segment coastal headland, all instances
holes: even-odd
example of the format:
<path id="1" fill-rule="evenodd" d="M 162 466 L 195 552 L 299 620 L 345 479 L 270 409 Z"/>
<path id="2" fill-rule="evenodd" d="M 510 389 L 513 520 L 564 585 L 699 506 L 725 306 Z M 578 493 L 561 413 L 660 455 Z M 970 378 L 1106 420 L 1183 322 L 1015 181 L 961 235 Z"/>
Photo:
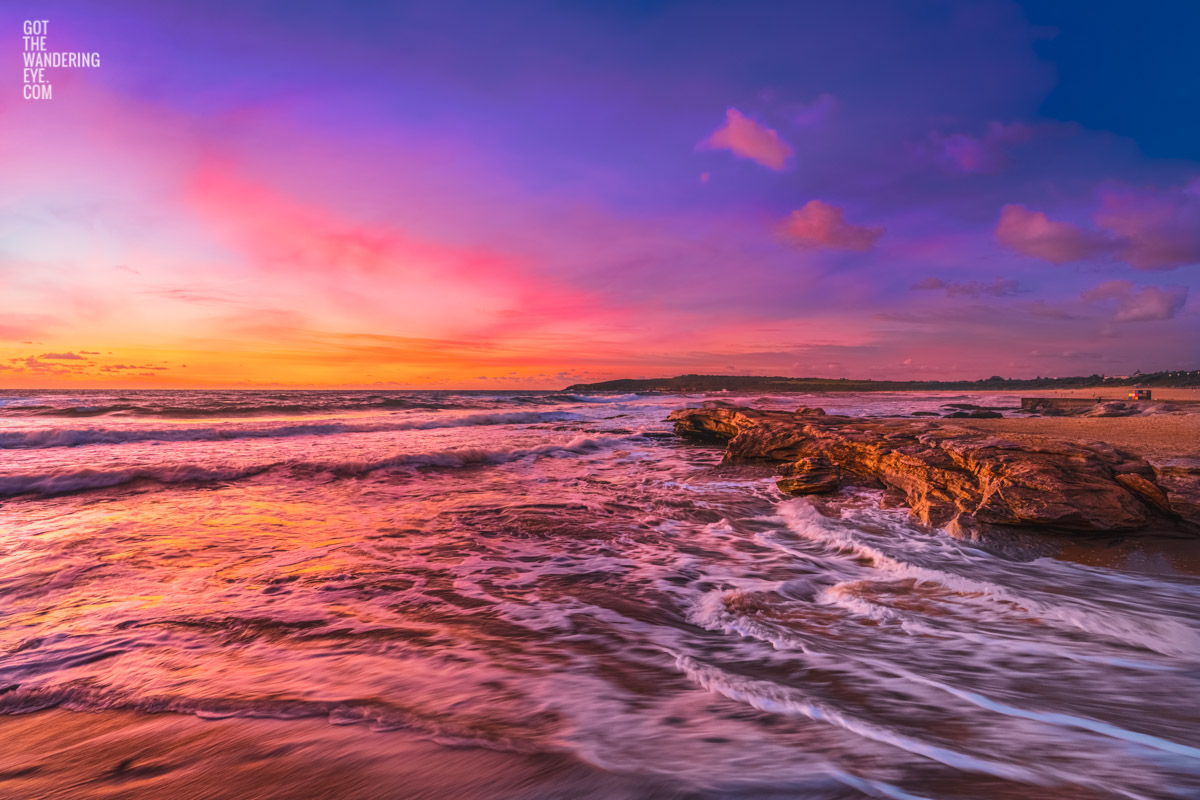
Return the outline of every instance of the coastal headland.
<path id="1" fill-rule="evenodd" d="M 1097 375 L 1050 378 L 1015 379 L 998 376 L 977 380 L 872 380 L 868 379 L 730 375 L 682 375 L 668 378 L 624 379 L 570 385 L 562 391 L 577 393 L 597 392 L 610 393 L 647 392 L 691 393 L 700 392 L 765 393 L 880 392 L 943 391 L 1052 393 L 1120 399 L 1134 386 L 1151 389 L 1164 399 L 1200 399 L 1200 370 L 1160 372 L 1127 376 L 1109 376 Z"/>

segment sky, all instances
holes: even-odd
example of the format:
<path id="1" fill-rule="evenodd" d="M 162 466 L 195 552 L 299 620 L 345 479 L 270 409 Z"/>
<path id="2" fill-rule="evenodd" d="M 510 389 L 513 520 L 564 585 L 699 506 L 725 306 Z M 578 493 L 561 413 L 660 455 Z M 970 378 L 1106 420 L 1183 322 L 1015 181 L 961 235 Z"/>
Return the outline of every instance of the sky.
<path id="1" fill-rule="evenodd" d="M 0 14 L 0 222 L 0 387 L 157 387 L 558 388 L 575 382 L 694 373 L 909 379 L 1063 376 L 1200 368 L 1200 55 L 1200 5 L 1189 2 L 736 2 L 345 2 L 341 0 L 142 1 L 9 0 Z M 47 19 L 46 50 L 99 52 L 99 68 L 47 68 L 51 100 L 23 98 L 23 21 Z"/>

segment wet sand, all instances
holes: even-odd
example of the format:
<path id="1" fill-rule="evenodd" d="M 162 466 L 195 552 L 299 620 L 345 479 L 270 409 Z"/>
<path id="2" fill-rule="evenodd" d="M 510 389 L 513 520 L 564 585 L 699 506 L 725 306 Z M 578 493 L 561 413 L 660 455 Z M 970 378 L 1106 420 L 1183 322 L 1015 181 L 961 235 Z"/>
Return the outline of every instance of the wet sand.
<path id="1" fill-rule="evenodd" d="M 373 732 L 361 725 L 335 726 L 323 719 L 203 719 L 179 714 L 148 714 L 118 711 L 82 712 L 51 710 L 0 718 L 0 797 L 72 800 L 82 797 L 127 800 L 372 800 L 383 798 L 429 799 L 483 797 L 507 800 L 521 798 L 666 798 L 686 796 L 680 789 L 663 785 L 661 781 L 609 773 L 559 753 L 522 754 L 471 747 L 444 746 L 404 732 Z"/>

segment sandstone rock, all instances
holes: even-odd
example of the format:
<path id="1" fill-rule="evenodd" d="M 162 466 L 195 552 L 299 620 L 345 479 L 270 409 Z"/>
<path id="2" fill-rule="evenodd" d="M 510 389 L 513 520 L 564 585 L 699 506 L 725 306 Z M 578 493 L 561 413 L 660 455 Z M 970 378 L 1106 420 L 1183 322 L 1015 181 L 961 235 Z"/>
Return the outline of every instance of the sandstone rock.
<path id="1" fill-rule="evenodd" d="M 1143 500 L 1169 515 L 1175 515 L 1167 495 L 1160 487 L 1140 474 L 1132 473 L 1119 473 L 1114 476 L 1116 481 L 1137 495 Z"/>
<path id="2" fill-rule="evenodd" d="M 821 408 L 808 407 L 800 406 L 794 413 L 798 416 L 826 416 L 825 410 Z"/>
<path id="3" fill-rule="evenodd" d="M 1155 481 L 1165 492 L 1172 509 L 1186 519 L 1200 522 L 1200 459 L 1178 458 L 1154 464 Z"/>
<path id="4" fill-rule="evenodd" d="M 729 408 L 734 409 L 742 407 L 735 403 L 723 400 L 712 399 L 702 401 L 701 406 L 703 408 Z"/>
<path id="5" fill-rule="evenodd" d="M 906 493 L 893 487 L 886 487 L 880 499 L 880 507 L 886 509 L 893 509 L 907 507 L 907 497 Z"/>
<path id="6" fill-rule="evenodd" d="M 961 428 L 945 422 L 904 419 L 870 419 L 833 416 L 799 417 L 791 413 L 742 409 L 686 409 L 671 413 L 678 435 L 726 442 L 726 462 L 762 461 L 780 463 L 825 458 L 840 471 L 842 482 L 883 489 L 891 496 L 901 495 L 915 517 L 927 524 L 975 531 L 980 526 L 1017 526 L 1043 529 L 1064 534 L 1139 530 L 1155 519 L 1165 519 L 1157 494 L 1154 469 L 1142 459 L 1106 445 L 1046 440 L 1042 444 L 1022 446 L 984 432 Z M 1165 508 L 1179 510 L 1173 497 Z"/>
<path id="7" fill-rule="evenodd" d="M 808 457 L 782 465 L 778 470 L 782 478 L 776 482 L 779 489 L 785 493 L 797 495 L 826 494 L 837 490 L 841 483 L 841 473 L 829 459 L 822 457 Z"/>
<path id="8" fill-rule="evenodd" d="M 1120 417 L 1131 416 L 1139 414 L 1142 410 L 1139 405 L 1129 403 L 1119 402 L 1107 402 L 1099 404 L 1081 414 L 1081 416 L 1088 417 Z"/>
<path id="9" fill-rule="evenodd" d="M 1080 415 L 1094 408 L 1101 401 L 1088 398 L 1026 397 L 1021 399 L 1020 410 L 1030 413 L 1037 413 L 1049 416 Z"/>
<path id="10" fill-rule="evenodd" d="M 1006 406 L 983 406 L 967 403 L 944 403 L 941 408 L 947 408 L 964 411 L 992 411 L 1015 410 L 1020 410 L 1016 407 Z"/>

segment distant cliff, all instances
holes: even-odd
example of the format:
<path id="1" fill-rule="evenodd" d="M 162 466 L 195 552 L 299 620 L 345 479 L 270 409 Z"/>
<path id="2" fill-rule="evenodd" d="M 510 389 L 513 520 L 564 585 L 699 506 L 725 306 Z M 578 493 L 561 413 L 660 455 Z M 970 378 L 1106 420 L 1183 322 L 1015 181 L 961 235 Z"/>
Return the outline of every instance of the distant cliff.
<path id="1" fill-rule="evenodd" d="M 1108 377 L 1097 375 L 1056 378 L 1008 379 L 997 376 L 977 381 L 880 381 L 857 379 L 802 378 L 749 376 L 685 375 L 669 378 L 641 379 L 624 379 L 586 384 L 575 384 L 564 388 L 566 392 L 628 393 L 641 392 L 691 393 L 720 391 L 777 393 L 782 392 L 836 392 L 970 390 L 1013 390 L 1092 388 L 1123 386 L 1135 383 L 1147 387 L 1200 387 L 1200 370 L 1156 373 L 1121 377 Z"/>

